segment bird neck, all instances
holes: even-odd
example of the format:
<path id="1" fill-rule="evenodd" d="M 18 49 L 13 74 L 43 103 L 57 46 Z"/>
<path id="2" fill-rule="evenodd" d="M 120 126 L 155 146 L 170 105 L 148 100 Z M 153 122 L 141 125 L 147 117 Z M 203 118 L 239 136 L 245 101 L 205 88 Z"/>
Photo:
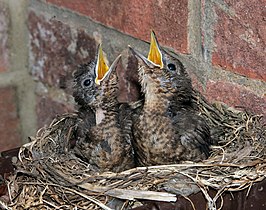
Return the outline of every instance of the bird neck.
<path id="1" fill-rule="evenodd" d="M 152 113 L 163 114 L 168 110 L 170 100 L 168 95 L 161 91 L 160 88 L 157 83 L 153 82 L 153 80 L 149 80 L 151 81 L 147 81 L 144 87 L 145 98 L 144 107 L 144 111 L 150 112 L 152 109 Z"/>
<path id="2" fill-rule="evenodd" d="M 118 100 L 112 99 L 108 99 L 110 100 L 105 100 L 100 104 L 99 105 L 95 110 L 96 120 L 96 124 L 98 124 L 102 122 L 106 122 L 108 123 L 113 122 L 117 122 L 118 121 L 117 117 L 118 118 L 119 105 L 117 101 Z"/>
<path id="3" fill-rule="evenodd" d="M 97 125 L 101 123 L 118 123 L 118 106 L 117 108 L 115 107 L 106 109 L 105 107 L 101 108 L 98 108 L 95 110 L 96 122 Z"/>
<path id="4" fill-rule="evenodd" d="M 101 102 L 100 107 L 104 110 L 108 112 L 116 111 L 118 109 L 119 105 L 117 99 L 115 97 L 109 96 L 111 97 L 107 97 Z"/>
<path id="5" fill-rule="evenodd" d="M 162 95 L 161 96 L 157 94 L 150 94 L 145 96 L 144 111 L 151 112 L 151 111 L 156 114 L 159 114 L 164 115 L 168 110 L 170 104 L 168 99 Z"/>

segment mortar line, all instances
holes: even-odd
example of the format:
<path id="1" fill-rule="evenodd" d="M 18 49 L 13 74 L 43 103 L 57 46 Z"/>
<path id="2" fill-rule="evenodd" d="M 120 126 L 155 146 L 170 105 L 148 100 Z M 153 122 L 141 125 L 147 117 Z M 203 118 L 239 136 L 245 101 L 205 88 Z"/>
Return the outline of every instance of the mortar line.
<path id="1" fill-rule="evenodd" d="M 22 143 L 27 143 L 28 136 L 35 135 L 36 129 L 36 116 L 35 107 L 36 103 L 35 94 L 35 84 L 32 78 L 29 73 L 28 62 L 28 58 L 29 52 L 28 45 L 29 41 L 28 32 L 26 22 L 27 22 L 28 0 L 7 0 L 9 6 L 11 23 L 10 36 L 10 43 L 12 43 L 10 46 L 10 75 L 4 77 L 10 78 L 10 81 L 8 84 L 12 82 L 16 82 L 15 84 L 17 92 L 17 106 L 18 112 L 20 119 L 20 128 Z"/>
<path id="2" fill-rule="evenodd" d="M 201 1 L 199 0 L 189 0 L 188 3 L 188 21 L 187 25 L 188 29 L 188 47 L 189 51 L 193 57 L 197 58 L 198 60 L 202 60 L 202 54 L 201 31 Z"/>

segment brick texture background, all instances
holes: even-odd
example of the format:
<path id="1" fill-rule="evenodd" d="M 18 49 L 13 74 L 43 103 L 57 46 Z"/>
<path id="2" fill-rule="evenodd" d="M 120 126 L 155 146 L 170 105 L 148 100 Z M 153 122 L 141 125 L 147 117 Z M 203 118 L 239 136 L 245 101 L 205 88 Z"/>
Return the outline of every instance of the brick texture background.
<path id="1" fill-rule="evenodd" d="M 177 1 L 173 0 L 156 1 L 130 0 L 105 0 L 101 1 L 95 0 L 91 0 L 89 4 L 86 0 L 71 1 L 57 0 L 49 0 L 47 1 L 59 6 L 64 7 L 88 16 L 97 21 L 121 31 L 125 33 L 144 40 L 149 41 L 150 35 L 149 30 L 152 29 L 156 31 L 158 35 L 158 38 L 162 40 L 162 44 L 172 47 L 183 53 L 187 53 L 187 37 L 188 5 L 188 0 L 181 0 Z"/>
<path id="2" fill-rule="evenodd" d="M 21 145 L 20 130 L 19 118 L 17 110 L 16 91 L 13 87 L 8 87 L 4 88 L 0 88 L 0 117 L 1 121 L 0 126 L 1 149 L 2 151 L 16 147 Z"/>
<path id="3" fill-rule="evenodd" d="M 60 84 L 64 83 L 63 79 L 70 79 L 72 73 L 78 64 L 84 63 L 94 59 L 96 48 L 96 43 L 94 39 L 88 35 L 86 33 L 83 29 L 76 29 L 55 19 L 45 19 L 43 15 L 38 15 L 33 12 L 35 11 L 29 11 L 28 24 L 30 40 L 30 69 L 33 76 L 40 81 L 50 86 L 56 87 L 60 87 Z"/>
<path id="4" fill-rule="evenodd" d="M 213 56 L 213 64 L 223 68 L 251 78 L 266 81 L 266 73 L 265 71 L 266 61 L 265 57 L 266 53 L 265 49 L 266 39 L 266 7 L 265 9 L 266 4 L 264 0 L 250 0 L 252 1 L 244 0 L 238 1 L 226 0 L 229 7 L 231 7 L 234 13 L 226 12 L 218 8 L 214 8 L 217 14 L 217 23 L 214 29 L 214 36 L 216 47 Z"/>
<path id="5" fill-rule="evenodd" d="M 136 63 L 127 50 L 127 45 L 129 44 L 147 52 L 148 46 L 144 41 L 149 41 L 151 28 L 156 32 L 160 44 L 175 51 L 184 63 L 192 77 L 194 86 L 202 92 L 210 102 L 220 101 L 237 108 L 266 116 L 266 57 L 266 4 L 264 0 L 242 0 L 238 1 L 226 0 L 202 1 L 202 2 L 183 0 L 178 1 L 170 0 L 162 1 L 130 0 L 93 0 L 89 1 L 81 0 L 72 1 L 54 0 L 25 0 L 25 15 L 22 21 L 27 32 L 28 45 L 23 45 L 27 53 L 24 70 L 28 80 L 34 81 L 34 87 L 28 90 L 34 97 L 35 115 L 30 117 L 34 120 L 36 129 L 49 124 L 56 115 L 73 111 L 75 107 L 71 94 L 71 76 L 78 64 L 88 62 L 93 59 L 98 43 L 103 41 L 103 47 L 108 57 L 112 59 L 122 51 L 123 61 L 118 69 L 120 77 L 127 73 L 128 78 L 121 80 L 121 90 L 120 101 L 134 101 L 139 95 L 135 76 L 136 72 L 132 72 Z M 9 58 L 16 53 L 12 37 L 13 30 L 16 25 L 14 14 L 10 14 L 14 5 L 7 0 L 0 0 L 0 151 L 10 149 L 28 141 L 21 136 L 24 120 L 19 114 L 22 94 L 16 80 L 22 70 L 13 68 L 13 60 Z M 130 83 L 131 91 L 126 88 Z M 32 100 L 26 103 L 32 104 Z M 27 129 L 22 132 L 27 133 Z"/>
<path id="6" fill-rule="evenodd" d="M 254 113 L 258 113 L 262 114 L 266 117 L 266 98 L 257 96 L 254 92 L 251 91 L 246 88 L 236 84 L 224 81 L 215 81 L 209 80 L 207 84 L 207 88 L 205 94 L 208 100 L 213 101 L 221 101 L 229 105 L 230 106 L 234 106 L 238 109 L 248 111 L 250 111 Z"/>
<path id="7" fill-rule="evenodd" d="M 8 51 L 9 53 L 8 46 L 8 38 L 9 20 L 9 14 L 7 9 L 0 1 L 0 72 L 4 72 L 4 71 L 8 70 Z"/>

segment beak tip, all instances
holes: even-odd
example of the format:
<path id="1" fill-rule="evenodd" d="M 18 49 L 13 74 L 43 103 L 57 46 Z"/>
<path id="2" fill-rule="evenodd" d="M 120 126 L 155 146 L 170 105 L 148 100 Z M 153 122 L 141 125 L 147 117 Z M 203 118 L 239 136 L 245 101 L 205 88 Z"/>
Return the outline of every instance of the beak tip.
<path id="1" fill-rule="evenodd" d="M 95 80 L 95 84 L 100 85 L 100 81 L 96 78 Z"/>

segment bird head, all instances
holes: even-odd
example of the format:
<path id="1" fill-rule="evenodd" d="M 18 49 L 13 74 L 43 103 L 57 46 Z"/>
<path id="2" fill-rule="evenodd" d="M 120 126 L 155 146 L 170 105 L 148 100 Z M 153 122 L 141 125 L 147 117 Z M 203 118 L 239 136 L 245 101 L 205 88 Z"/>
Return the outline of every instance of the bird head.
<path id="1" fill-rule="evenodd" d="M 179 96 L 180 100 L 190 100 L 192 89 L 191 80 L 186 71 L 183 65 L 180 60 L 169 53 L 165 50 L 161 48 L 157 40 L 154 32 L 152 30 L 151 35 L 150 49 L 147 58 L 137 51 L 129 46 L 134 55 L 136 56 L 139 62 L 139 75 L 142 88 L 143 92 L 147 95 L 152 93 L 159 94 L 170 97 L 174 97 Z M 153 84 L 151 88 L 146 88 L 150 85 Z"/>
<path id="2" fill-rule="evenodd" d="M 97 51 L 95 59 L 91 62 L 87 64 L 83 64 L 79 66 L 77 70 L 73 74 L 74 79 L 73 94 L 75 100 L 79 105 L 83 107 L 92 106 L 97 103 L 98 104 L 102 97 L 107 94 L 107 87 L 112 83 L 114 83 L 115 77 L 110 73 L 115 69 L 118 62 L 120 56 L 118 56 L 110 67 L 108 67 L 107 62 L 104 56 L 101 45 L 99 45 Z"/>

